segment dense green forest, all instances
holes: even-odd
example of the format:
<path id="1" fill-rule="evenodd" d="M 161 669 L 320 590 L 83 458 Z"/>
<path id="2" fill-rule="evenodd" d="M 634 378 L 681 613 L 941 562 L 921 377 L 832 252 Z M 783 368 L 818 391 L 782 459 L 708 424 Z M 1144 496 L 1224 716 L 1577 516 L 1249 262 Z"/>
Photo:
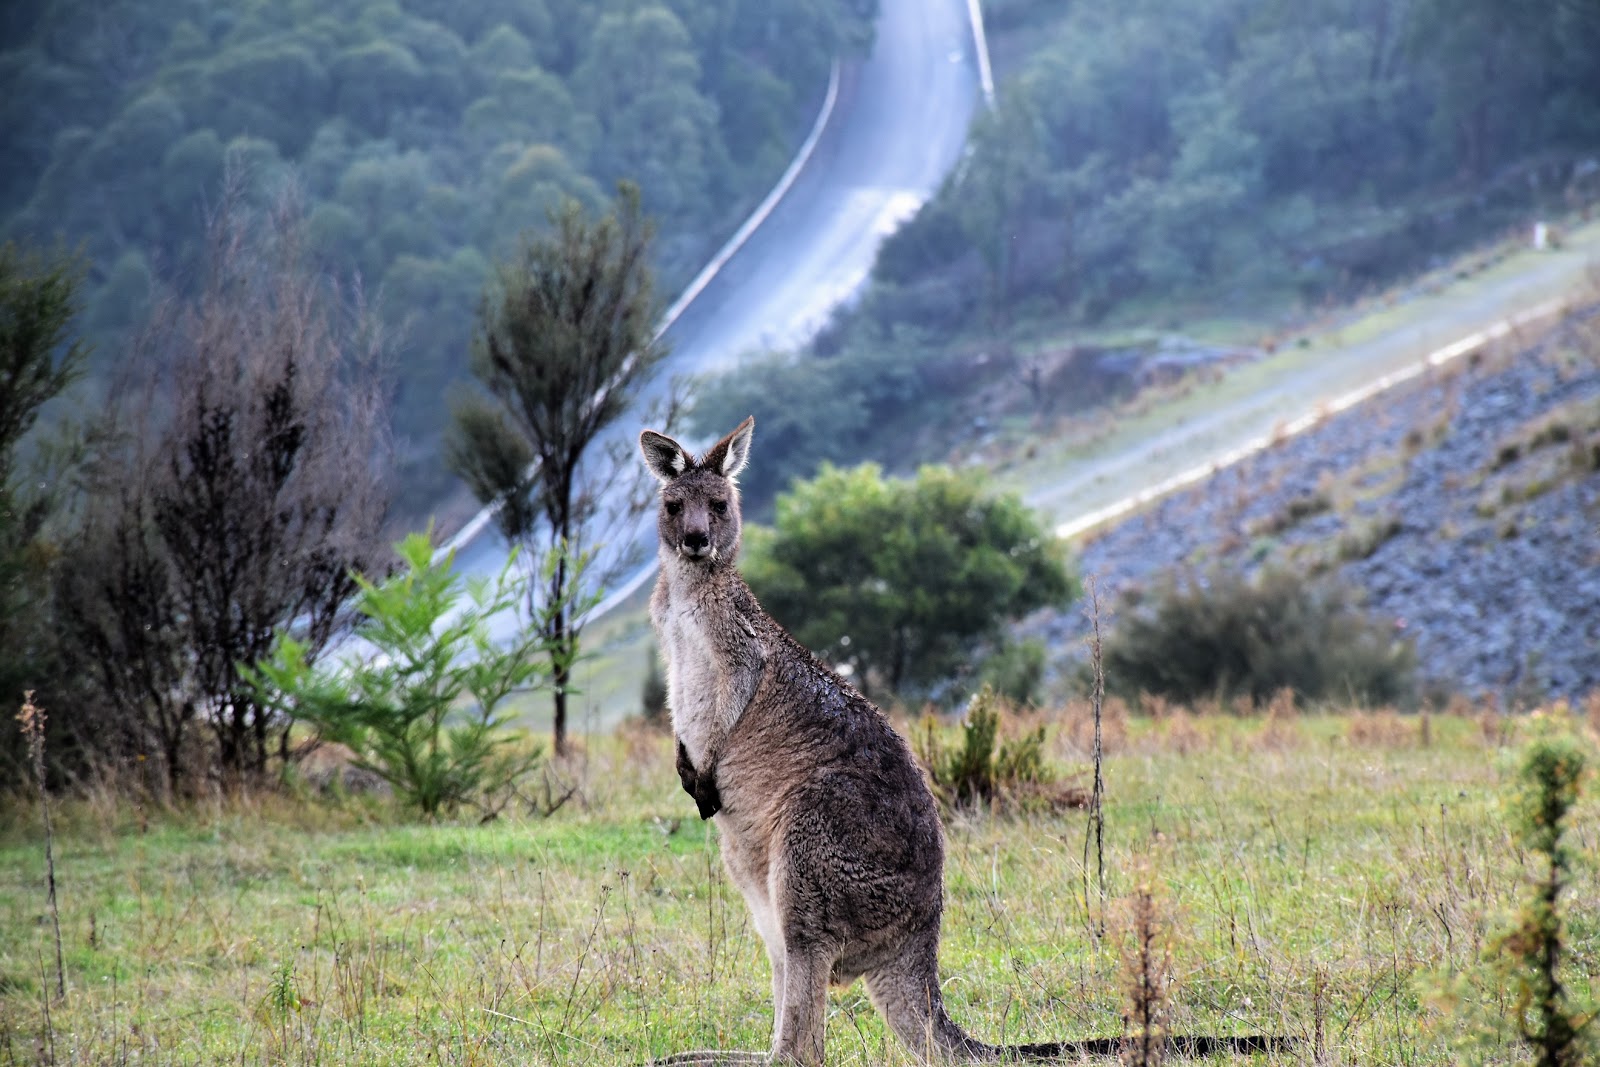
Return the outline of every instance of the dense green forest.
<path id="1" fill-rule="evenodd" d="M 143 321 L 153 283 L 182 285 L 196 273 L 208 205 L 215 206 L 227 160 L 246 166 L 264 194 L 293 177 L 301 188 L 311 249 L 331 278 L 358 278 L 391 325 L 404 326 L 396 415 L 408 488 L 422 505 L 444 484 L 436 438 L 446 416 L 440 393 L 465 367 L 474 311 L 495 258 L 509 255 L 520 230 L 541 225 L 562 196 L 597 206 L 622 178 L 637 181 L 661 231 L 658 268 L 667 292 L 697 269 L 781 171 L 817 106 L 832 59 L 870 41 L 873 0 L 242 0 L 11 0 L 0 14 L 0 109 L 8 147 L 0 175 L 0 235 L 46 244 L 58 238 L 85 249 L 90 260 L 85 327 L 101 369 L 116 360 L 127 330 Z"/>
<path id="2" fill-rule="evenodd" d="M 1001 89 L 997 108 L 974 126 L 972 158 L 917 220 L 890 241 L 878 270 L 883 287 L 900 289 L 901 314 L 919 321 L 1004 323 L 1034 303 L 1092 322 L 1141 297 L 1261 291 L 1276 285 L 1311 299 L 1388 278 L 1490 226 L 1515 221 L 1540 199 L 1557 199 L 1596 165 L 1600 142 L 1600 0 L 1130 0 L 1113 6 L 1016 0 L 992 5 L 991 21 L 999 37 L 1016 25 L 1038 27 L 1043 41 Z M 953 285 L 949 264 L 964 257 L 983 285 Z"/>
<path id="3" fill-rule="evenodd" d="M 1012 340 L 1148 323 L 1166 329 L 1191 314 L 1253 319 L 1267 329 L 1272 316 L 1356 295 L 1541 212 L 1572 212 L 1600 200 L 1600 0 L 1128 0 L 1115 4 L 990 0 L 983 5 L 1002 76 L 996 108 L 978 117 L 967 159 L 920 214 L 886 242 L 866 297 L 803 358 L 775 354 L 753 372 L 728 377 L 708 390 L 700 409 L 707 429 L 755 410 L 772 453 L 785 456 L 784 477 L 809 474 L 821 458 L 850 463 L 867 456 L 904 464 L 905 426 L 944 418 L 963 352 L 1006 353 Z M 827 410 L 799 410 L 794 399 L 808 397 Z"/>

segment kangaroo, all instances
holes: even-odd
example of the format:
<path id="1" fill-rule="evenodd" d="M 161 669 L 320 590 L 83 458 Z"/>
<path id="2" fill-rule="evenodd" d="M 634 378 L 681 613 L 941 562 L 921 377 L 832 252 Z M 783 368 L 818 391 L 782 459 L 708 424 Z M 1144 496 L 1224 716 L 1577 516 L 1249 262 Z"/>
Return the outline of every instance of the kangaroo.
<path id="1" fill-rule="evenodd" d="M 676 1054 L 655 1063 L 685 1065 L 765 1062 L 811 1065 L 823 1063 L 826 987 L 864 978 L 869 997 L 898 1038 L 923 1060 L 977 1062 L 1117 1053 L 1117 1039 L 993 1047 L 975 1039 L 948 1017 L 942 1000 L 937 961 L 943 901 L 944 837 L 935 801 L 906 742 L 872 703 L 819 661 L 764 612 L 734 567 L 742 535 L 737 477 L 748 461 L 754 429 L 753 416 L 696 459 L 673 439 L 646 429 L 639 439 L 646 463 L 661 484 L 658 524 L 660 569 L 649 610 L 667 666 L 667 683 L 680 779 L 704 818 L 716 818 L 726 870 L 743 895 L 771 961 L 775 1027 L 770 1053 L 707 1051 Z M 1269 1038 L 1179 1039 L 1183 1052 L 1265 1049 Z"/>

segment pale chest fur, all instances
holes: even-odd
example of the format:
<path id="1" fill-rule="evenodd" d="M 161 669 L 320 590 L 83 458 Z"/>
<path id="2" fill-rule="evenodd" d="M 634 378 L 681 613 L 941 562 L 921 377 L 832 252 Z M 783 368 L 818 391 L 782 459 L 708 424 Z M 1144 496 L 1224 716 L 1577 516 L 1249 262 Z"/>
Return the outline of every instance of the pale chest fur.
<path id="1" fill-rule="evenodd" d="M 668 702 L 676 735 L 683 742 L 695 766 L 703 766 L 706 754 L 726 736 L 745 707 L 739 696 L 748 697 L 750 680 L 739 676 L 749 670 L 739 645 L 755 640 L 747 622 L 730 612 L 726 594 L 712 583 L 695 581 L 671 564 L 664 569 L 651 605 L 652 618 L 667 667 Z"/>

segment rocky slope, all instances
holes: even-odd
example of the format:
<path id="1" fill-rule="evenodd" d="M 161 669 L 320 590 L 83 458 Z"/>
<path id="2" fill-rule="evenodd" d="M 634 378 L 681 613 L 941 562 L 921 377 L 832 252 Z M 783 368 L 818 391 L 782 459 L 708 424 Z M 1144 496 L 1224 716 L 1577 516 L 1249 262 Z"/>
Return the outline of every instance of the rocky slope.
<path id="1" fill-rule="evenodd" d="M 1306 576 L 1359 586 L 1368 608 L 1415 641 L 1423 684 L 1431 690 L 1500 694 L 1509 699 L 1573 698 L 1600 688 L 1600 307 L 1590 307 L 1537 337 L 1525 337 L 1436 371 L 1325 421 L 1098 535 L 1081 548 L 1081 573 L 1095 578 L 1106 604 L 1174 569 L 1289 567 Z M 1083 612 L 1076 607 L 1039 623 L 1050 647 L 1074 655 L 1082 648 Z"/>

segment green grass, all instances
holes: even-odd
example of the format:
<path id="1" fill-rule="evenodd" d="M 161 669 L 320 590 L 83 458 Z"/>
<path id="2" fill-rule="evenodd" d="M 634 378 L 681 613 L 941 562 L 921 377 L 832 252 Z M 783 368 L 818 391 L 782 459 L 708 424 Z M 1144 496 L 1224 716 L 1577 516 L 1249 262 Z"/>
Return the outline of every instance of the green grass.
<path id="1" fill-rule="evenodd" d="M 57 1063 L 620 1064 L 697 1046 L 765 1048 L 771 1024 L 768 963 L 742 903 L 722 872 L 714 834 L 678 790 L 666 738 L 629 735 L 590 743 L 583 798 L 554 817 L 479 825 L 404 826 L 382 802 L 300 804 L 278 795 L 146 813 L 106 795 L 58 811 L 57 862 L 69 994 L 46 1011 L 51 965 L 37 810 L 16 801 L 0 815 L 0 1063 Z M 952 1013 L 979 1037 L 1020 1041 L 1120 1033 L 1118 966 L 1125 925 L 1120 904 L 1142 864 L 1155 873 L 1175 935 L 1174 1029 L 1210 1033 L 1274 1032 L 1310 1039 L 1320 1022 L 1333 1063 L 1456 1063 L 1450 1039 L 1462 1023 L 1428 1006 L 1436 972 L 1468 967 L 1520 893 L 1523 870 L 1498 814 L 1510 762 L 1474 718 L 1434 717 L 1425 747 L 1415 719 L 1305 717 L 1286 723 L 1209 715 L 1108 729 L 1107 894 L 1083 900 L 1083 813 L 951 818 L 944 967 Z M 908 1064 L 858 987 L 829 995 L 830 1064 Z M 1581 860 L 1570 933 L 1578 991 L 1600 968 L 1600 890 L 1593 861 L 1600 811 L 1592 792 L 1577 820 Z M 1082 709 L 1052 715 L 1048 749 L 1064 777 L 1084 772 Z M 1308 1048 L 1281 1061 L 1311 1062 Z"/>

